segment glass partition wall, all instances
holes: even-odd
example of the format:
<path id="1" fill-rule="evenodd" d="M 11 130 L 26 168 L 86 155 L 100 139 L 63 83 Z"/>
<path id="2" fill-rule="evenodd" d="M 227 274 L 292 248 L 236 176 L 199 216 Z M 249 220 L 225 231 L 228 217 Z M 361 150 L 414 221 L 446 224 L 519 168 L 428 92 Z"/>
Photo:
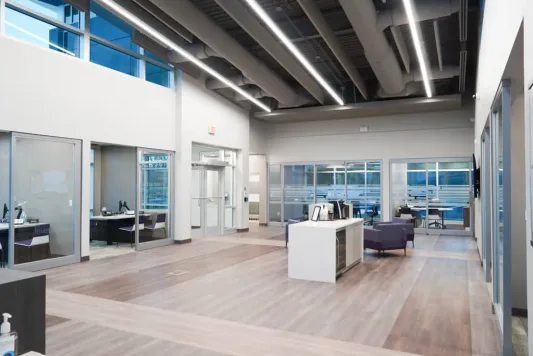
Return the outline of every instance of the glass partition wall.
<path id="1" fill-rule="evenodd" d="M 472 164 L 470 158 L 462 159 L 412 160 L 391 161 L 391 216 L 411 219 L 414 223 L 416 231 L 420 233 L 426 233 L 470 235 L 470 198 L 472 194 Z"/>
<path id="2" fill-rule="evenodd" d="M 274 224 L 281 224 L 290 219 L 308 219 L 308 205 L 317 202 L 325 202 L 335 200 L 343 200 L 354 205 L 354 217 L 377 220 L 381 218 L 381 161 L 364 161 L 350 162 L 339 162 L 308 164 L 269 164 L 269 194 L 269 223 Z"/>
<path id="3" fill-rule="evenodd" d="M 0 161 L 2 172 L 0 176 L 0 195 L 2 209 L 0 225 L 1 265 L 27 270 L 39 270 L 79 262 L 80 256 L 80 215 L 81 145 L 80 141 L 41 136 L 14 133 L 0 135 Z"/>

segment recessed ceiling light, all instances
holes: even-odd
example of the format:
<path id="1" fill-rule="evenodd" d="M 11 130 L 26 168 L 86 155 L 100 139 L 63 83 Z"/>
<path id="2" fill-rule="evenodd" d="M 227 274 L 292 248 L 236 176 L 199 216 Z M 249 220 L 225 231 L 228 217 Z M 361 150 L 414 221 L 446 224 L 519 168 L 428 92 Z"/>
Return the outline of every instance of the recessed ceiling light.
<path id="1" fill-rule="evenodd" d="M 282 42 L 289 50 L 315 79 L 335 100 L 340 105 L 345 105 L 342 99 L 309 62 L 305 57 L 294 45 L 268 15 L 255 0 L 246 0 L 247 3 L 260 18 Z"/>
<path id="2" fill-rule="evenodd" d="M 194 56 L 160 33 L 134 15 L 117 4 L 113 1 L 109 0 L 97 0 L 101 3 L 105 5 L 123 17 L 132 24 L 145 33 L 179 54 L 209 74 L 225 84 L 252 102 L 259 107 L 268 112 L 272 110 L 267 106 L 233 83 L 225 77 L 199 60 Z"/>
<path id="3" fill-rule="evenodd" d="M 413 7 L 411 0 L 403 0 L 403 2 L 407 17 L 413 42 L 418 59 L 419 64 L 422 77 L 427 97 L 430 98 L 432 97 L 431 87 L 430 86 L 427 68 L 423 54 L 421 41 L 419 37 L 417 26 L 415 19 Z"/>

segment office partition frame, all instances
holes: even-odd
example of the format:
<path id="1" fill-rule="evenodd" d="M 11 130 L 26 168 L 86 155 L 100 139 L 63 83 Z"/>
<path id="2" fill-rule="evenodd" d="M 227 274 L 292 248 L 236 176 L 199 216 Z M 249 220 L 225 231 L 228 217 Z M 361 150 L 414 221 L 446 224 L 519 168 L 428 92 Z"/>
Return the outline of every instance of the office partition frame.
<path id="1" fill-rule="evenodd" d="M 175 182 L 174 165 L 174 153 L 170 151 L 142 148 L 137 148 L 136 173 L 136 193 L 135 216 L 135 250 L 140 251 L 170 245 L 174 243 L 174 235 L 175 229 L 173 215 L 175 206 L 174 191 Z M 141 203 L 142 195 L 143 154 L 159 154 L 168 155 L 167 165 L 168 183 L 168 210 L 166 223 L 168 227 L 167 230 L 167 238 L 158 240 L 141 243 L 139 233 L 139 218 L 142 205 Z"/>
<path id="2" fill-rule="evenodd" d="M 284 197 L 285 176 L 284 171 L 285 166 L 290 166 L 313 165 L 313 184 L 314 200 L 309 204 L 313 204 L 317 203 L 316 195 L 317 185 L 317 165 L 341 164 L 345 167 L 344 172 L 347 177 L 347 164 L 357 163 L 378 162 L 380 163 L 380 204 L 383 216 L 383 159 L 357 159 L 351 160 L 334 160 L 312 161 L 290 162 L 276 163 L 278 162 L 267 162 L 267 174 L 268 178 L 267 185 L 268 189 L 267 200 L 267 221 L 270 226 L 286 226 L 285 220 Z M 280 187 L 281 222 L 272 222 L 270 219 L 270 171 L 269 166 L 280 166 L 281 177 L 280 181 L 281 189 Z M 347 179 L 345 179 L 344 190 L 344 195 L 347 199 L 348 189 Z M 365 187 L 366 185 L 366 172 L 379 172 L 377 171 L 367 171 L 365 167 Z"/>
<path id="3" fill-rule="evenodd" d="M 491 166 L 491 142 L 490 127 L 486 127 L 483 132 L 481 139 L 481 165 L 480 170 L 481 174 L 480 199 L 482 223 L 482 235 L 481 237 L 483 242 L 482 251 L 482 260 L 485 272 L 485 279 L 487 283 L 492 282 L 492 216 L 491 212 L 492 203 Z"/>
<path id="4" fill-rule="evenodd" d="M 451 158 L 429 158 L 403 159 L 393 159 L 389 160 L 389 200 L 390 204 L 389 205 L 391 217 L 395 216 L 394 207 L 392 203 L 393 199 L 393 192 L 392 165 L 399 163 L 407 164 L 410 163 L 425 163 L 426 165 L 425 172 L 426 170 L 426 197 L 425 201 L 426 207 L 426 217 L 427 215 L 429 206 L 428 201 L 428 189 L 430 186 L 428 182 L 428 176 L 429 170 L 427 166 L 428 163 L 436 163 L 434 162 L 443 163 L 466 162 L 471 162 L 472 158 L 470 157 Z M 414 232 L 423 233 L 427 235 L 440 235 L 463 236 L 472 236 L 472 227 L 470 231 L 462 230 L 436 229 L 429 229 L 428 224 L 423 228 L 416 228 Z M 472 174 L 470 174 L 470 179 L 469 200 L 470 202 L 473 195 L 473 187 Z M 474 222 L 470 221 L 471 226 Z"/>
<path id="5" fill-rule="evenodd" d="M 82 170 L 81 161 L 81 140 L 70 139 L 13 132 L 11 138 L 9 168 L 9 201 L 10 221 L 8 237 L 9 252 L 8 255 L 8 267 L 10 268 L 28 271 L 34 271 L 48 269 L 76 263 L 80 262 L 81 258 L 81 194 L 81 174 Z M 13 191 L 14 179 L 13 175 L 14 159 L 14 154 L 16 151 L 16 138 L 49 141 L 74 145 L 73 156 L 74 187 L 72 207 L 73 213 L 73 254 L 71 255 L 53 258 L 15 265 L 14 260 L 15 237 L 14 212 L 13 214 L 14 202 Z"/>
<path id="6" fill-rule="evenodd" d="M 512 232 L 511 219 L 511 152 L 510 148 L 511 136 L 511 84 L 510 80 L 502 80 L 499 87 L 491 108 L 490 120 L 491 132 L 491 167 L 492 217 L 492 240 L 493 244 L 492 259 L 494 263 L 492 268 L 493 282 L 493 298 L 494 308 L 500 322 L 503 341 L 503 356 L 509 356 L 513 355 L 512 346 L 512 277 L 511 273 L 512 265 L 511 236 Z M 503 237 L 501 247 L 498 243 L 500 229 L 499 222 L 500 211 L 498 202 L 499 190 L 499 153 L 498 148 L 500 144 L 499 120 L 501 117 L 502 127 L 501 127 L 503 171 L 502 178 L 503 210 L 502 214 L 503 226 Z M 500 279 L 500 264 L 501 262 L 502 273 Z M 502 298 L 500 301 L 500 287 L 502 292 Z M 502 255 L 501 261 L 499 255 Z"/>

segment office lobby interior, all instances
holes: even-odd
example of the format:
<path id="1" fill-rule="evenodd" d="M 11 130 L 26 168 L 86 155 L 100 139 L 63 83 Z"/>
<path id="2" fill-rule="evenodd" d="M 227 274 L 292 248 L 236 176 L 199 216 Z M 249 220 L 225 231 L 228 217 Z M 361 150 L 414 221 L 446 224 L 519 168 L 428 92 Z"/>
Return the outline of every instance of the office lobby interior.
<path id="1" fill-rule="evenodd" d="M 134 355 L 247 356 L 262 355 L 519 356 L 533 354 L 533 335 L 529 334 L 528 306 L 533 304 L 533 200 L 532 179 L 533 1 L 517 0 L 0 0 L 0 354 L 37 356 Z"/>

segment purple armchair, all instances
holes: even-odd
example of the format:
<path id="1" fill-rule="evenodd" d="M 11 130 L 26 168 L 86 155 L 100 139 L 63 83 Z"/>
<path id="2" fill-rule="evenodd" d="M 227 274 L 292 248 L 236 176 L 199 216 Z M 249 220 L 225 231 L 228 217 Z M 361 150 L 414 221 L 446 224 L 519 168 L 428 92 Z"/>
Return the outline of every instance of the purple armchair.
<path id="1" fill-rule="evenodd" d="M 374 249 L 378 251 L 378 255 L 386 250 L 404 249 L 404 255 L 406 255 L 407 235 L 405 227 L 405 224 L 380 223 L 382 224 L 376 224 L 375 228 L 364 228 L 364 248 Z"/>
<path id="2" fill-rule="evenodd" d="M 415 236 L 414 227 L 413 223 L 408 219 L 396 218 L 397 217 L 393 218 L 391 222 L 374 222 L 373 227 L 377 229 L 379 225 L 385 225 L 398 224 L 403 225 L 403 227 L 406 231 L 406 237 L 407 241 L 411 241 L 412 243 L 413 249 L 414 247 L 414 240 Z"/>

